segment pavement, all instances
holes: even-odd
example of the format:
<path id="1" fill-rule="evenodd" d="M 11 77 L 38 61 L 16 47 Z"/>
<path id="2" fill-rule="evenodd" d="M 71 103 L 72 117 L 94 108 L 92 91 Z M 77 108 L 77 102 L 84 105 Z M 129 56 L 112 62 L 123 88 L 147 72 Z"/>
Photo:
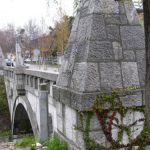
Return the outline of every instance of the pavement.
<path id="1" fill-rule="evenodd" d="M 29 68 L 26 69 L 30 70 L 34 70 L 42 72 L 53 73 L 54 73 L 58 74 L 59 72 L 59 67 L 58 66 L 54 66 L 42 65 L 35 65 L 31 64 L 27 64 L 25 65 Z"/>
<path id="2" fill-rule="evenodd" d="M 15 148 L 14 146 L 14 142 L 4 142 L 0 143 L 0 150 L 30 150 L 30 148 L 26 147 L 28 148 Z"/>

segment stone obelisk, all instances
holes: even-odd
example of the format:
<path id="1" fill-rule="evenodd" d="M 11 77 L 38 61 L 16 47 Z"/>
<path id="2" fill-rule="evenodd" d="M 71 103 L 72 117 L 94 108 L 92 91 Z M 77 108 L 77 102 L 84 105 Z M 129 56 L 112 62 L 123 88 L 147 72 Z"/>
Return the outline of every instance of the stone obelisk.
<path id="1" fill-rule="evenodd" d="M 17 35 L 16 40 L 16 67 L 20 67 L 20 68 L 24 67 L 24 60 L 23 56 L 24 58 L 23 53 L 24 55 L 23 51 L 24 51 L 23 47 L 23 43 L 24 39 L 22 38 L 24 38 L 24 34 L 25 30 L 23 29 L 21 29 L 20 33 Z"/>
<path id="2" fill-rule="evenodd" d="M 140 106 L 144 106 L 143 89 L 145 85 L 145 53 L 144 30 L 140 23 L 136 10 L 133 5 L 132 1 L 128 0 L 121 1 L 117 0 L 81 0 L 81 3 L 74 21 L 68 44 L 65 52 L 64 59 L 56 85 L 53 89 L 54 98 L 58 103 L 62 103 L 64 109 L 68 107 L 76 111 L 83 111 L 92 107 L 97 95 L 104 93 L 111 93 L 112 89 L 137 89 L 127 93 L 121 98 L 124 107 Z M 95 127 L 91 125 L 91 138 L 105 146 L 107 146 L 105 138 L 102 133 L 97 136 L 102 131 L 92 130 Z M 129 124 L 130 120 L 132 123 L 135 118 L 138 120 L 144 115 L 136 112 L 127 112 L 127 116 L 123 118 L 127 122 L 123 122 L 124 126 Z M 123 133 L 123 139 L 121 142 L 125 145 L 129 144 L 129 140 L 125 133 Z M 115 135 L 112 133 L 118 133 L 117 128 L 111 133 L 115 141 Z M 137 128 L 139 132 L 143 129 L 143 122 L 141 127 Z M 62 131 L 64 134 L 67 133 L 67 129 Z M 138 136 L 140 132 L 136 134 L 136 135 L 133 139 Z M 95 120 L 91 124 L 99 122 Z M 63 129 L 66 127 L 62 125 Z M 129 117 L 134 116 L 132 119 Z"/>
<path id="3" fill-rule="evenodd" d="M 112 88 L 144 87 L 145 83 L 145 50 L 144 35 L 144 31 L 143 27 L 141 27 L 137 13 L 131 1 L 127 1 L 103 0 L 82 0 L 80 8 L 77 12 L 73 26 L 66 51 L 65 50 L 64 62 L 62 65 L 60 73 L 57 82 L 57 88 L 61 90 L 66 90 L 76 95 L 78 94 L 85 95 L 94 95 L 98 92 L 104 92 L 111 91 Z M 87 99 L 83 102 L 79 99 L 72 101 L 72 106 L 78 109 L 85 107 L 89 107 L 92 102 Z"/>

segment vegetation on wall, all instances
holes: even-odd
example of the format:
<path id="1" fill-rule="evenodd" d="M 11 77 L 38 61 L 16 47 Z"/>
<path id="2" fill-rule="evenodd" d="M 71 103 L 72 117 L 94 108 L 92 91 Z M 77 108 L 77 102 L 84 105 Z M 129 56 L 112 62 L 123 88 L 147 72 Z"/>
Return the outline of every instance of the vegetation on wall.
<path id="1" fill-rule="evenodd" d="M 1 75 L 0 78 L 0 115 L 8 115 L 9 114 L 8 105 L 6 93 L 4 81 L 4 79 Z"/>
<path id="2" fill-rule="evenodd" d="M 130 150 L 135 146 L 139 146 L 139 150 L 144 150 L 146 145 L 150 144 L 150 140 L 148 137 L 148 130 L 147 125 L 145 119 L 145 117 L 137 118 L 139 119 L 135 120 L 129 124 L 124 124 L 123 121 L 124 118 L 129 111 L 132 113 L 137 112 L 141 113 L 145 116 L 145 106 L 133 106 L 125 107 L 122 102 L 120 97 L 115 90 L 110 94 L 103 94 L 97 97 L 93 106 L 93 107 L 85 111 L 83 111 L 79 113 L 81 125 L 77 127 L 77 129 L 83 132 L 83 137 L 85 142 L 86 148 L 88 150 L 96 149 L 97 150 L 112 150 L 122 148 L 128 148 L 128 150 Z M 99 122 L 99 124 L 107 140 L 110 144 L 111 145 L 110 147 L 106 147 L 97 143 L 92 139 L 91 140 L 90 133 L 89 135 L 90 129 L 91 119 L 93 115 L 96 115 Z M 143 128 L 141 132 L 137 137 L 133 138 L 132 137 L 133 128 L 140 124 L 144 125 L 143 126 Z M 117 129 L 118 133 L 117 135 L 117 139 L 113 139 L 112 133 L 114 128 Z M 126 144 L 123 143 L 123 136 L 125 132 L 128 137 L 129 142 Z M 131 90 L 136 88 L 130 88 L 130 92 Z M 124 91 L 128 91 L 128 89 L 124 89 Z M 133 132 L 137 132 L 136 130 Z M 119 115 L 120 117 L 117 116 Z"/>

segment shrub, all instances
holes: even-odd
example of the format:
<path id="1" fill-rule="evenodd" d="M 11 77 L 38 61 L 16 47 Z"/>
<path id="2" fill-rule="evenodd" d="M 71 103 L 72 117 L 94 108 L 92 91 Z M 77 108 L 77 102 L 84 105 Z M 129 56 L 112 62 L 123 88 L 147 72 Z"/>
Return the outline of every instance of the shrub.
<path id="1" fill-rule="evenodd" d="M 47 150 L 68 150 L 68 146 L 66 142 L 63 141 L 56 137 L 51 138 L 48 142 L 48 145 Z"/>
<path id="2" fill-rule="evenodd" d="M 31 136 L 27 136 L 23 138 L 24 139 L 19 140 L 15 143 L 15 147 L 32 147 L 33 144 L 35 144 L 35 139 Z"/>

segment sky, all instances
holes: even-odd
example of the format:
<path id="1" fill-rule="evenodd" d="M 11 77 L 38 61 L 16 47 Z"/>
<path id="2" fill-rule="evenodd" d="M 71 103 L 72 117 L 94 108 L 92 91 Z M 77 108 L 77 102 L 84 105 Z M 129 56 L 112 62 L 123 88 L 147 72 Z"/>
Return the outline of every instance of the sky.
<path id="1" fill-rule="evenodd" d="M 48 0 L 0 0 L 0 28 L 3 28 L 7 26 L 7 24 L 12 24 L 16 27 L 23 27 L 28 21 L 32 19 L 33 20 L 37 23 L 40 24 L 42 19 L 45 23 L 48 26 L 52 26 L 54 25 L 54 21 L 57 20 L 58 17 L 57 16 L 58 8 L 56 4 L 54 4 L 53 0 L 49 0 L 49 7 L 48 8 L 47 2 Z M 66 13 L 66 14 L 70 16 L 73 15 L 73 0 L 59 0 L 59 4 L 63 7 L 62 8 Z"/>

